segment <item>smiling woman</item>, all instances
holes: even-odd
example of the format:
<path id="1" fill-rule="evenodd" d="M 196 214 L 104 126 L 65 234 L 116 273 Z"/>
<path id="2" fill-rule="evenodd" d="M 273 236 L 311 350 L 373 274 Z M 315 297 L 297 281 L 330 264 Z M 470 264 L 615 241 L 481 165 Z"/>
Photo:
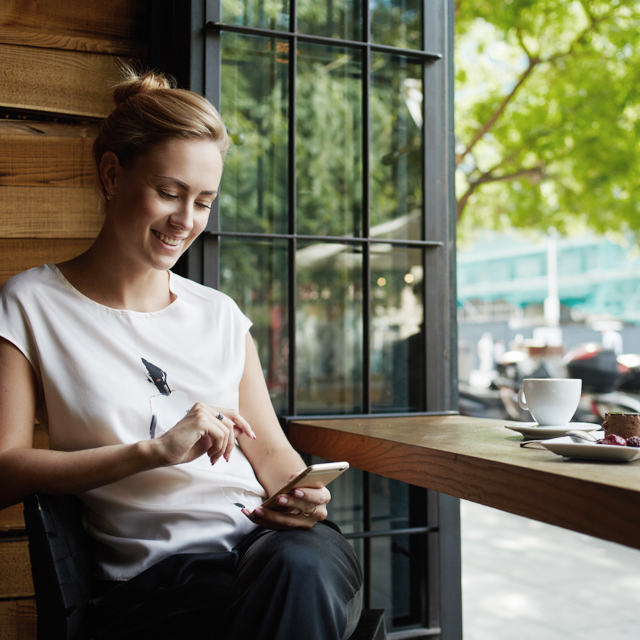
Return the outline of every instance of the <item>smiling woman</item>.
<path id="1" fill-rule="evenodd" d="M 0 508 L 16 503 L 34 492 L 78 495 L 84 504 L 86 529 L 96 541 L 96 589 L 89 607 L 88 634 L 95 638 L 200 638 L 215 627 L 219 638 L 289 639 L 298 636 L 302 623 L 308 640 L 348 638 L 359 620 L 362 576 L 353 550 L 334 525 L 326 523 L 329 490 L 305 485 L 285 494 L 279 490 L 305 466 L 288 442 L 273 409 L 246 317 L 228 296 L 171 273 L 170 268 L 204 229 L 220 183 L 228 142 L 226 129 L 215 109 L 199 95 L 173 88 L 168 80 L 151 72 L 139 77 L 129 72 L 114 92 L 116 106 L 96 140 L 93 151 L 105 205 L 104 223 L 94 244 L 81 255 L 57 265 L 47 264 L 12 277 L 0 291 Z M 34 418 L 49 432 L 50 450 L 32 449 Z M 278 498 L 267 508 L 261 504 L 272 495 Z"/>

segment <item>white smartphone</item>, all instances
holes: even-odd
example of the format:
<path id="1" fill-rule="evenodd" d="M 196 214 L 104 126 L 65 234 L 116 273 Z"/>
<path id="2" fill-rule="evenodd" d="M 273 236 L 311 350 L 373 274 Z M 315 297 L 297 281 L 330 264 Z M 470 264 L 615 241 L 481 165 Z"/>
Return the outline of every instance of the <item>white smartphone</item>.
<path id="1" fill-rule="evenodd" d="M 296 487 L 302 486 L 316 488 L 323 488 L 349 468 L 348 462 L 337 462 L 335 463 L 324 463 L 312 465 L 308 467 L 294 478 L 271 497 L 262 504 L 262 507 L 267 508 L 274 503 L 278 496 L 289 493 Z"/>

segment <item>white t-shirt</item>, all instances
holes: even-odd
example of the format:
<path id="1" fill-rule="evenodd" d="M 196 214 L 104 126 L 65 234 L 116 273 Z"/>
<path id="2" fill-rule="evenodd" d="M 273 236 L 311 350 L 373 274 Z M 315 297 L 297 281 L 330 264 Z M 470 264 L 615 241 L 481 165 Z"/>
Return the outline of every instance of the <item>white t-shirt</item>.
<path id="1" fill-rule="evenodd" d="M 198 400 L 213 406 L 238 409 L 238 389 L 245 363 L 245 337 L 251 323 L 228 296 L 171 273 L 169 286 L 177 299 L 161 311 L 147 313 L 113 309 L 94 302 L 75 290 L 54 265 L 45 265 L 14 276 L 0 290 L 0 335 L 18 347 L 30 362 L 38 379 L 37 418 L 49 433 L 51 449 L 67 451 L 134 442 L 159 435 L 174 425 Z M 114 580 L 127 580 L 165 557 L 178 553 L 229 550 L 255 526 L 241 512 L 237 502 L 251 509 L 263 502 L 265 494 L 244 454 L 237 445 L 228 462 L 221 458 L 213 467 L 206 455 L 190 463 L 148 471 L 79 495 L 85 505 L 87 530 L 98 542 L 98 577 Z"/>

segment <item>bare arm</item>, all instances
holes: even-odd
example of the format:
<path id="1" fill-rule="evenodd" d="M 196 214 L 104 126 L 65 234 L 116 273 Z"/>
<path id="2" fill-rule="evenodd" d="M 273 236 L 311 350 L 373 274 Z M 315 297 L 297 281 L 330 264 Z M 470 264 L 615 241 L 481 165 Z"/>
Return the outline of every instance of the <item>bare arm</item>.
<path id="1" fill-rule="evenodd" d="M 252 465 L 260 482 L 271 497 L 296 474 L 306 466 L 303 460 L 290 444 L 281 428 L 271 402 L 256 350 L 251 336 L 247 333 L 245 370 L 240 385 L 240 413 L 251 425 L 257 436 L 255 441 L 243 439 L 242 449 Z M 269 528 L 309 527 L 326 517 L 326 505 L 331 497 L 328 489 L 303 488 L 287 498 L 287 503 L 281 503 L 282 511 L 261 510 L 254 511 L 253 520 Z M 314 518 L 302 517 L 299 512 L 313 512 Z"/>
<path id="2" fill-rule="evenodd" d="M 187 462 L 207 453 L 214 464 L 221 456 L 228 455 L 234 436 L 243 433 L 251 437 L 253 433 L 242 419 L 221 421 L 217 420 L 218 409 L 197 403 L 181 421 L 161 437 L 132 444 L 114 445 L 70 452 L 32 449 L 36 396 L 36 380 L 30 364 L 21 352 L 10 343 L 0 338 L 0 509 L 15 504 L 31 493 L 42 492 L 57 494 L 79 493 L 111 483 L 149 469 Z"/>

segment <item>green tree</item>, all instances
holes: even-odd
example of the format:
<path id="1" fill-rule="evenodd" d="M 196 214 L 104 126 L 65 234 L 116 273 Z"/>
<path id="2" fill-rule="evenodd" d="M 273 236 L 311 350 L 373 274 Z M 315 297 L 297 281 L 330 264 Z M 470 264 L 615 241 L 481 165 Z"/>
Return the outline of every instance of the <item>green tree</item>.
<path id="1" fill-rule="evenodd" d="M 599 231 L 631 229 L 640 234 L 640 148 L 637 143 L 640 124 L 640 2 L 625 0 L 455 0 L 456 38 L 455 55 L 458 217 L 461 230 L 509 227 L 569 230 L 574 223 Z"/>

